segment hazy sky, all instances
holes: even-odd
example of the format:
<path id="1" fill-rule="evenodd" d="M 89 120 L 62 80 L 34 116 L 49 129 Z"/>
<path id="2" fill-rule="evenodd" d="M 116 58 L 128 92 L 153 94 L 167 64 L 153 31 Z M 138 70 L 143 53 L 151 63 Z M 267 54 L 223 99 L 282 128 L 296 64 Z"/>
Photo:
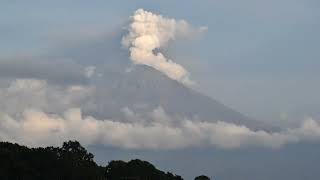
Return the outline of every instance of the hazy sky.
<path id="1" fill-rule="evenodd" d="M 10 0 L 1 2 L 0 11 L 0 58 L 4 59 L 9 57 L 43 55 L 53 53 L 56 49 L 99 37 L 103 33 L 121 32 L 129 17 L 136 9 L 141 8 L 160 14 L 178 19 L 184 19 L 196 27 L 204 26 L 208 28 L 207 32 L 192 42 L 186 42 L 180 41 L 170 45 L 166 53 L 189 70 L 191 78 L 197 83 L 196 88 L 235 109 L 259 120 L 274 121 L 278 123 L 299 120 L 305 117 L 319 116 L 320 99 L 319 92 L 320 42 L 320 3 L 315 0 L 271 0 L 267 1 L 251 0 L 227 0 L 175 1 L 169 0 L 119 1 L 70 1 L 61 0 L 51 1 L 20 1 Z M 117 42 L 120 48 L 122 43 Z"/>
<path id="2" fill-rule="evenodd" d="M 104 164 L 113 159 L 125 159 L 140 158 L 153 162 L 162 169 L 176 172 L 189 179 L 202 172 L 222 180 L 233 179 L 294 179 L 319 179 L 320 99 L 319 69 L 320 65 L 320 0 L 194 0 L 185 1 L 171 0 L 90 0 L 31 0 L 25 1 L 1 0 L 0 8 L 0 141 L 10 141 L 32 146 L 59 145 L 65 140 L 76 139 L 95 153 L 99 163 Z M 161 100 L 178 96 L 179 103 L 189 102 L 188 106 L 174 103 L 169 108 L 193 112 L 193 101 L 202 96 L 196 96 L 184 102 L 189 86 L 254 119 L 274 123 L 282 127 L 276 131 L 249 129 L 249 121 L 242 124 L 223 122 L 216 119 L 197 119 L 196 113 L 189 117 L 177 117 L 163 107 L 152 107 L 154 96 Z M 141 64 L 153 67 L 152 71 L 137 68 L 132 64 Z"/>

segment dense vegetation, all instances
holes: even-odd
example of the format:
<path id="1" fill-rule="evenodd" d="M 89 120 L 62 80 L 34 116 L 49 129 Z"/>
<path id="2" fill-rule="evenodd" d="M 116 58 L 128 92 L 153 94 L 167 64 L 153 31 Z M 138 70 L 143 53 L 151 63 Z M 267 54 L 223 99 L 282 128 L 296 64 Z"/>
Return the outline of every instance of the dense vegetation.
<path id="1" fill-rule="evenodd" d="M 93 155 L 89 153 L 78 142 L 68 141 L 70 142 L 65 142 L 61 148 L 57 147 L 35 148 L 30 149 L 24 146 L 21 146 L 17 144 L 5 143 L 0 143 L 0 180 L 45 180 L 52 180 L 94 179 L 105 179 L 105 172 L 104 168 L 97 165 L 93 160 Z"/>
<path id="2" fill-rule="evenodd" d="M 0 179 L 3 180 L 100 180 L 104 179 L 113 180 L 119 180 L 124 179 L 129 180 L 182 180 L 182 177 L 168 172 L 166 173 L 157 169 L 151 164 L 149 162 L 138 160 L 132 160 L 128 162 L 120 161 L 112 161 L 105 167 L 97 165 L 93 160 L 94 156 L 90 153 L 76 141 L 70 141 L 63 143 L 62 147 L 30 148 L 6 142 L 0 142 Z"/>
<path id="3" fill-rule="evenodd" d="M 202 176 L 198 176 L 194 179 L 197 180 L 210 180 L 210 178 L 204 175 L 200 175 Z"/>

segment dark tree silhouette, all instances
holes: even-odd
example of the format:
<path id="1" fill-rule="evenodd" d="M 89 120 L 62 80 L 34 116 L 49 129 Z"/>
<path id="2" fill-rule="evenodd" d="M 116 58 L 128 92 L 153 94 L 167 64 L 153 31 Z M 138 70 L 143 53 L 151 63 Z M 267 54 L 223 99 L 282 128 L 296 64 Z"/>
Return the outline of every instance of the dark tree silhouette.
<path id="1" fill-rule="evenodd" d="M 197 180 L 210 180 L 210 178 L 204 175 L 200 175 L 202 176 L 198 176 L 194 179 Z"/>
<path id="2" fill-rule="evenodd" d="M 76 180 L 105 179 L 105 168 L 98 166 L 93 160 L 93 155 L 89 153 L 76 141 L 70 141 L 63 144 L 62 148 L 51 147 L 43 148 L 32 148 L 30 149 L 24 146 L 19 146 L 18 144 L 4 143 L 0 143 L 0 179 L 3 180 L 44 180 L 42 179 L 51 180 Z"/>
<path id="3" fill-rule="evenodd" d="M 120 161 L 112 161 L 105 167 L 99 166 L 93 161 L 94 156 L 90 153 L 76 141 L 70 141 L 63 143 L 62 147 L 30 148 L 6 142 L 0 142 L 0 180 L 107 180 L 119 180 L 123 179 L 130 180 L 182 180 L 182 177 L 168 172 L 166 173 L 157 169 L 153 165 L 146 161 L 137 160 L 132 160 L 128 162 Z"/>
<path id="4" fill-rule="evenodd" d="M 182 177 L 177 175 L 173 175 L 172 173 L 164 173 L 164 172 L 157 169 L 151 164 L 149 162 L 136 159 L 137 160 L 132 160 L 126 163 L 127 162 L 121 161 L 111 161 L 107 167 L 107 179 L 110 180 L 128 179 L 137 180 L 182 180 Z"/>

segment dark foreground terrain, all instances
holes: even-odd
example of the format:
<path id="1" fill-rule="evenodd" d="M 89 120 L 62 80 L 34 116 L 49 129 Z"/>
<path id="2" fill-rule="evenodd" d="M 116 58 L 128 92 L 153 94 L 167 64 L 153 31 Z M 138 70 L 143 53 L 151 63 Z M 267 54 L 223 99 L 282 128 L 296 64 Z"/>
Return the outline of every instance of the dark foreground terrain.
<path id="1" fill-rule="evenodd" d="M 93 160 L 94 156 L 90 153 L 76 141 L 71 141 L 63 143 L 62 147 L 31 148 L 7 142 L 0 142 L 0 179 L 3 180 L 100 180 L 104 179 L 113 180 L 119 180 L 123 179 L 132 180 L 183 180 L 181 176 L 166 172 L 156 169 L 153 165 L 146 161 L 137 160 L 132 160 L 128 162 L 120 161 L 110 161 L 106 167 L 97 165 Z M 207 178 L 203 176 L 200 176 L 195 179 L 201 180 Z"/>

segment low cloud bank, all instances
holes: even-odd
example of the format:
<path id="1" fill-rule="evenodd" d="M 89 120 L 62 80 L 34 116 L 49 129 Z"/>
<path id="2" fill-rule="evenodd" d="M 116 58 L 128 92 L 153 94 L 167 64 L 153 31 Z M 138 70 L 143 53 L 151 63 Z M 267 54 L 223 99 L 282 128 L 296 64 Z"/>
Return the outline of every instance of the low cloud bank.
<path id="1" fill-rule="evenodd" d="M 65 112 L 63 115 L 51 114 L 38 110 L 30 109 L 24 110 L 20 119 L 15 119 L 8 115 L 3 113 L 0 118 L 0 141 L 7 141 L 16 142 L 33 146 L 59 145 L 63 141 L 71 139 L 75 139 L 86 145 L 101 144 L 114 147 L 140 149 L 174 149 L 190 147 L 214 147 L 231 149 L 245 147 L 256 147 L 279 148 L 287 144 L 305 141 L 320 141 L 320 124 L 316 121 L 312 119 L 306 120 L 299 128 L 291 129 L 276 133 L 270 133 L 263 131 L 253 131 L 246 127 L 223 122 L 210 123 L 212 122 L 199 122 L 186 119 L 176 123 L 171 120 L 160 107 L 153 112 L 154 117 L 147 121 L 129 122 L 119 122 L 107 119 L 103 120 L 96 119 L 92 117 L 83 117 L 80 109 L 71 109 Z"/>
<path id="2" fill-rule="evenodd" d="M 114 147 L 140 149 L 175 149 L 191 147 L 214 147 L 230 149 L 248 147 L 255 147 L 278 148 L 288 144 L 309 141 L 320 142 L 320 123 L 313 119 L 308 119 L 303 122 L 300 127 L 287 129 L 279 132 L 254 131 L 246 127 L 220 121 L 216 122 L 194 120 L 185 118 L 180 120 L 170 116 L 160 107 L 155 109 L 147 116 L 143 116 L 126 107 L 123 108 L 124 119 L 121 121 L 113 119 L 99 119 L 89 116 L 84 116 L 81 109 L 85 106 L 94 109 L 95 105 L 94 101 L 95 87 L 87 86 L 53 86 L 46 83 L 46 81 L 33 79 L 17 79 L 6 87 L 0 87 L 0 140 L 15 142 L 32 146 L 37 146 L 58 145 L 67 140 L 72 139 L 77 140 L 86 145 L 101 144 Z"/>
<path id="3" fill-rule="evenodd" d="M 78 85 L 60 85 L 48 84 L 48 82 L 44 80 L 30 79 L 16 79 L 7 83 L 8 85 L 1 87 L 0 85 L 0 112 L 6 113 L 15 118 L 19 118 L 19 115 L 25 110 L 29 108 L 40 109 L 46 112 L 59 113 L 71 108 L 75 107 L 88 108 L 95 108 L 93 101 L 94 100 L 95 88 L 94 86 Z M 6 83 L 0 83 L 2 85 Z"/>
<path id="4" fill-rule="evenodd" d="M 89 67 L 85 67 L 72 59 L 66 58 L 48 58 L 32 56 L 18 56 L 16 57 L 0 58 L 0 78 L 13 78 L 11 79 L 19 78 L 33 78 L 45 80 L 51 83 L 56 84 L 75 85 L 79 85 L 88 84 L 89 82 L 88 72 Z"/>
<path id="5" fill-rule="evenodd" d="M 168 18 L 146 11 L 142 9 L 138 9 L 130 19 L 131 22 L 128 29 L 128 34 L 123 37 L 122 44 L 129 49 L 130 53 L 130 57 L 133 63 L 146 65 L 152 67 L 168 76 L 170 78 L 176 80 L 185 84 L 192 84 L 189 78 L 189 72 L 181 65 L 166 57 L 160 52 L 162 47 L 163 49 L 170 41 L 174 40 L 179 36 L 191 36 L 191 34 L 201 32 L 205 30 L 205 28 L 193 29 L 187 22 L 183 20 L 177 20 Z"/>

